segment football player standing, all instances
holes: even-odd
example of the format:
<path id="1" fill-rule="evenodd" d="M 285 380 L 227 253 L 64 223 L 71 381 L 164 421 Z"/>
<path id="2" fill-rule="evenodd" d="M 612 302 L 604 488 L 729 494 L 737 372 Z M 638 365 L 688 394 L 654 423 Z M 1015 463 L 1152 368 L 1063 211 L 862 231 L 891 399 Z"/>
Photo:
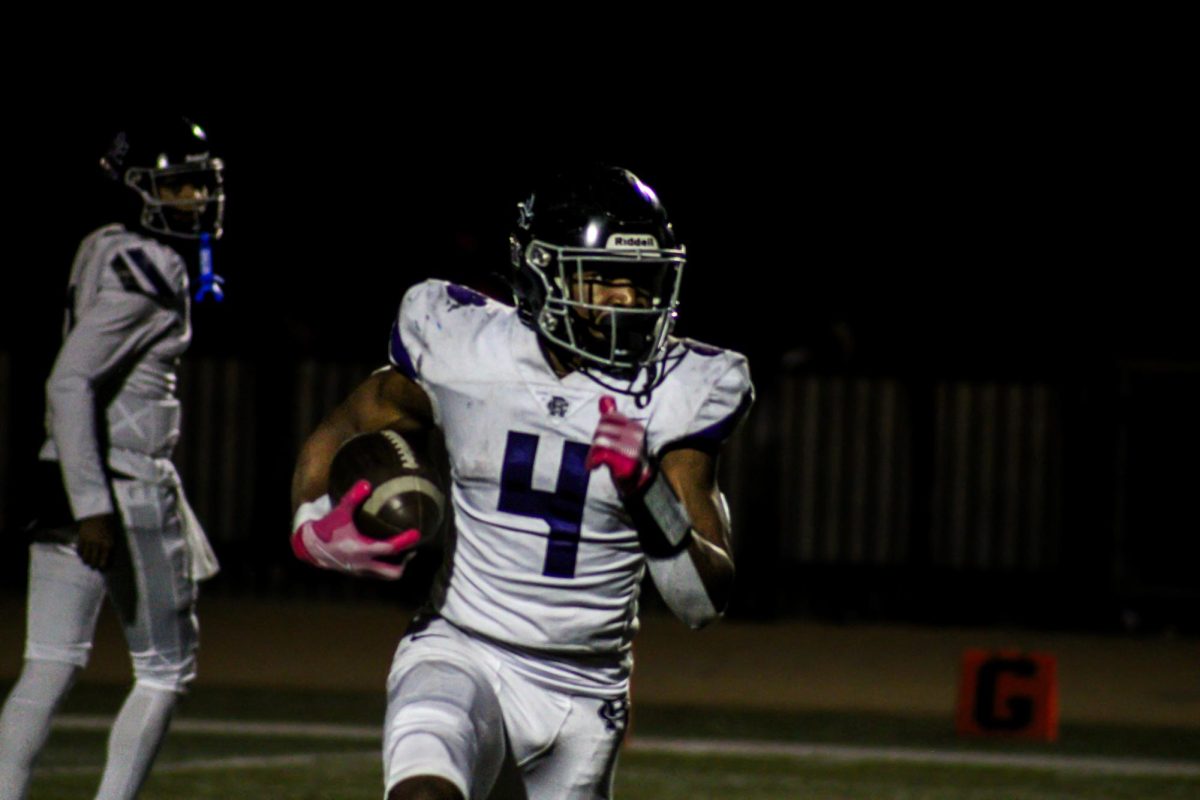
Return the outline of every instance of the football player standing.
<path id="1" fill-rule="evenodd" d="M 176 116 L 120 131 L 99 162 L 112 188 L 107 214 L 122 220 L 95 230 L 80 243 L 70 274 L 62 344 L 47 383 L 47 439 L 40 453 L 37 520 L 31 527 L 27 635 L 22 672 L 0 715 L 0 799 L 17 800 L 26 797 L 32 765 L 47 738 L 53 713 L 88 660 L 100 606 L 107 593 L 121 617 L 136 679 L 111 729 L 98 799 L 123 800 L 136 797 L 165 735 L 177 697 L 195 676 L 197 582 L 216 573 L 216 563 L 202 530 L 190 510 L 169 456 L 179 436 L 180 403 L 175 396 L 176 364 L 191 340 L 189 284 L 185 262 L 171 242 L 191 241 L 203 250 L 220 235 L 224 201 L 221 160 L 213 156 L 203 128 Z M 205 270 L 206 287 L 220 290 L 210 270 Z"/>
<path id="2" fill-rule="evenodd" d="M 389 799 L 516 797 L 552 799 L 609 797 L 625 724 L 640 582 L 647 569 L 668 606 L 688 625 L 699 628 L 721 616 L 733 581 L 729 520 L 715 479 L 718 450 L 753 402 L 747 361 L 739 354 L 671 336 L 686 256 L 654 191 L 626 169 L 604 166 L 560 174 L 523 201 L 512 243 L 515 309 L 456 285 L 433 279 L 412 287 L 403 298 L 390 340 L 390 365 L 361 384 L 310 436 L 301 453 L 293 481 L 294 551 L 304 560 L 355 574 L 400 577 L 390 544 L 365 538 L 354 526 L 353 511 L 370 490 L 362 483 L 339 499 L 326 496 L 328 467 L 338 446 L 352 435 L 387 427 L 402 431 L 442 430 L 450 466 L 455 521 L 430 598 L 400 643 L 389 674 L 384 744 L 385 787 Z"/>

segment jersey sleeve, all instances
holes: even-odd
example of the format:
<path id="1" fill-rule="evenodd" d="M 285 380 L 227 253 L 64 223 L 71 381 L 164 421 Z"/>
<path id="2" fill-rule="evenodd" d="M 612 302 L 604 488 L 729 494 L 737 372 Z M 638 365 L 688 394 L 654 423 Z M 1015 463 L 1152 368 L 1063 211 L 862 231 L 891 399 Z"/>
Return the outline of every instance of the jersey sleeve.
<path id="1" fill-rule="evenodd" d="M 703 356 L 715 362 L 707 369 L 701 392 L 692 387 L 673 405 L 685 413 L 672 415 L 673 420 L 660 435 L 657 442 L 651 441 L 651 450 L 659 457 L 673 449 L 688 448 L 715 454 L 747 415 L 754 401 L 754 390 L 746 359 L 738 353 L 723 351 L 717 356 Z"/>
<path id="2" fill-rule="evenodd" d="M 488 305 L 487 298 L 474 290 L 445 281 L 431 279 L 415 285 L 405 293 L 392 329 L 389 347 L 389 362 L 393 368 L 427 388 L 434 379 L 433 372 L 451 370 L 456 351 L 471 340 L 484 317 L 464 312 L 463 308 L 479 310 Z"/>
<path id="3" fill-rule="evenodd" d="M 408 289 L 402 299 L 391 333 L 389 348 L 389 361 L 392 367 L 414 381 L 423 383 L 422 367 L 429 353 L 431 342 L 428 329 L 434 322 L 436 296 L 441 292 L 441 287 L 437 282 L 429 280 L 415 285 Z"/>
<path id="4" fill-rule="evenodd" d="M 152 291 L 144 291 L 145 285 L 110 267 L 100 278 L 99 290 L 94 300 L 74 321 L 57 356 L 47 383 L 50 434 L 53 439 L 73 515 L 77 519 L 113 512 L 113 507 L 100 448 L 103 413 L 97 406 L 97 397 L 108 380 L 118 379 L 126 366 L 176 322 L 177 313 Z"/>

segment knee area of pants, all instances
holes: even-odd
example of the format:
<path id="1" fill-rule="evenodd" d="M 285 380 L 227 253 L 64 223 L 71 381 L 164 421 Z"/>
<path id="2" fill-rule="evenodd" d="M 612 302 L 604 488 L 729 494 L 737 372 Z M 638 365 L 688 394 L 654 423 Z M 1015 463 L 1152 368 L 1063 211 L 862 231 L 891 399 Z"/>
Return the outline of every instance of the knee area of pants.
<path id="1" fill-rule="evenodd" d="M 391 785 L 414 775 L 439 775 L 464 788 L 468 783 L 468 774 L 479 780 L 494 780 L 494 771 L 499 768 L 504 756 L 504 735 L 501 721 L 482 719 L 457 706 L 425 700 L 410 703 L 389 719 L 385 732 L 384 758 Z"/>
<path id="2" fill-rule="evenodd" d="M 135 691 L 149 692 L 161 695 L 169 695 L 173 698 L 177 698 L 181 695 L 185 693 L 185 687 L 173 687 L 158 681 L 148 681 L 140 679 L 136 679 L 133 687 Z"/>
<path id="3" fill-rule="evenodd" d="M 164 664 L 160 658 L 141 660 L 135 656 L 133 660 L 135 685 L 159 691 L 183 693 L 196 676 L 194 657 L 180 664 Z"/>
<path id="4" fill-rule="evenodd" d="M 438 776 L 414 776 L 403 780 L 403 785 L 392 786 L 385 800 L 464 800 L 465 794 L 448 779 Z"/>
<path id="5" fill-rule="evenodd" d="M 441 778 L 454 785 L 463 796 L 467 795 L 468 780 L 457 760 L 443 739 L 431 731 L 415 731 L 403 735 L 391 741 L 385 756 L 388 784 L 394 790 L 398 783 L 417 776 L 433 776 Z"/>
<path id="6" fill-rule="evenodd" d="M 82 669 L 87 666 L 92 648 L 91 642 L 66 645 L 60 644 L 54 645 L 30 641 L 26 646 L 24 653 L 25 661 L 42 661 L 68 665 Z"/>

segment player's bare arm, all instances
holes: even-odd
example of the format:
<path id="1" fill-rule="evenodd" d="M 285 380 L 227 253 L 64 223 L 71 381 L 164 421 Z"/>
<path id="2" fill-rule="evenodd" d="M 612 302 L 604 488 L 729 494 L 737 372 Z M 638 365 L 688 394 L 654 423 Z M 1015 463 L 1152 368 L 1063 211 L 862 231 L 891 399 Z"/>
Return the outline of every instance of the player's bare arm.
<path id="1" fill-rule="evenodd" d="M 372 493 L 371 482 L 360 480 L 340 497 L 328 496 L 329 469 L 339 446 L 354 435 L 389 428 L 410 433 L 432 426 L 432 408 L 427 395 L 416 383 L 391 369 L 382 369 L 373 374 L 327 417 L 309 438 L 302 449 L 293 478 L 293 531 L 290 541 L 297 558 L 322 568 L 335 570 L 358 576 L 395 580 L 402 576 L 406 560 L 398 562 L 389 559 L 412 551 L 420 540 L 420 530 L 406 530 L 384 540 L 365 536 L 355 525 L 355 512 Z"/>
<path id="2" fill-rule="evenodd" d="M 433 426 L 432 406 L 424 390 L 416 383 L 393 369 L 388 368 L 375 372 L 354 390 L 318 427 L 307 439 L 300 453 L 292 484 L 292 502 L 293 512 L 303 503 L 321 496 L 327 491 L 328 470 L 338 447 L 354 435 L 388 428 L 402 432 L 427 430 Z"/>
<path id="3" fill-rule="evenodd" d="M 722 509 L 716 477 L 716 459 L 707 453 L 693 449 L 680 448 L 667 453 L 661 460 L 660 469 L 686 510 L 692 524 L 686 550 L 702 580 L 715 609 L 719 612 L 725 609 L 731 596 L 734 574 L 730 524 Z"/>
<path id="4" fill-rule="evenodd" d="M 600 400 L 600 417 L 585 464 L 590 470 L 606 466 L 637 531 L 652 578 L 671 611 L 692 628 L 702 627 L 720 616 L 728 602 L 733 580 L 733 564 L 730 556 L 728 520 L 722 514 L 715 476 L 715 459 L 702 451 L 688 448 L 670 449 L 657 461 L 646 452 L 645 425 L 618 411 L 615 399 L 607 395 Z"/>

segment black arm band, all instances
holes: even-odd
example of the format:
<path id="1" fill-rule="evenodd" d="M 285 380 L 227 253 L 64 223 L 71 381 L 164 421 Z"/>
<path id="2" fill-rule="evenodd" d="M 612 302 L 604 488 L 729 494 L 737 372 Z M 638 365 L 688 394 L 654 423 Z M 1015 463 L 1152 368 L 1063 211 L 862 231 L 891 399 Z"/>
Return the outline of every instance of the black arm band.
<path id="1" fill-rule="evenodd" d="M 647 555 L 660 558 L 677 554 L 686 548 L 690 542 L 691 521 L 686 508 L 676 495 L 669 482 L 661 471 L 656 468 L 653 475 L 643 489 L 624 499 L 624 504 L 632 519 L 644 551 Z"/>

